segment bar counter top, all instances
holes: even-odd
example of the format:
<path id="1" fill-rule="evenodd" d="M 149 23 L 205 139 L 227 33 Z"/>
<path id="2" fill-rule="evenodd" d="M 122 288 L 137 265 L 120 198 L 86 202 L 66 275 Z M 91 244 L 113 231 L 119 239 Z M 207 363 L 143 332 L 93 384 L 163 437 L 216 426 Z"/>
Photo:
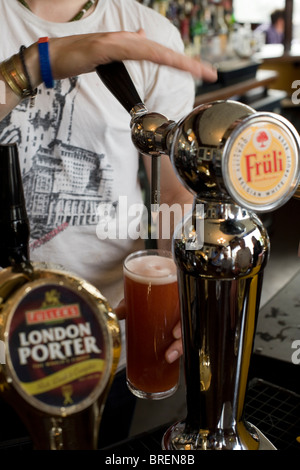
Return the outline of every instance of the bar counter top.
<path id="1" fill-rule="evenodd" d="M 277 71 L 269 70 L 261 70 L 259 69 L 256 73 L 255 77 L 247 79 L 242 80 L 237 83 L 235 83 L 225 86 L 220 83 L 215 84 L 211 84 L 206 87 L 200 88 L 197 91 L 197 95 L 195 101 L 195 106 L 197 106 L 213 101 L 228 99 L 236 95 L 243 95 L 248 91 L 255 88 L 259 87 L 263 87 L 267 88 L 277 79 L 278 75 Z"/>
<path id="2" fill-rule="evenodd" d="M 276 62 L 300 62 L 300 43 L 295 43 L 291 45 L 291 46 L 289 51 L 285 51 L 283 45 L 279 44 L 271 44 L 265 45 L 259 53 L 255 54 L 255 59 L 260 60 L 264 62 L 272 62 L 276 59 Z"/>
<path id="3" fill-rule="evenodd" d="M 255 54 L 254 59 L 260 61 L 261 63 L 259 70 L 268 70 L 277 71 L 278 77 L 272 85 L 273 88 L 286 91 L 289 96 L 292 96 L 294 90 L 292 86 L 295 80 L 300 80 L 300 43 L 293 43 L 289 50 L 285 51 L 283 45 L 277 44 L 265 45 L 259 53 Z"/>
<path id="4" fill-rule="evenodd" d="M 277 450 L 290 451 L 300 451 L 300 396 L 296 391 L 287 389 L 263 379 L 253 378 L 250 382 L 248 389 L 245 405 L 245 418 L 257 428 L 260 434 L 261 442 L 260 450 L 266 450 L 265 445 L 270 442 Z M 164 434 L 172 423 L 169 423 L 135 436 L 107 447 L 98 449 L 104 452 L 104 456 L 141 455 L 146 453 L 155 454 L 161 454 L 162 450 L 162 439 Z M 14 456 L 19 451 L 33 451 L 31 440 L 27 435 L 0 443 L 0 451 L 6 450 L 14 452 Z M 285 370 L 288 364 L 275 361 L 280 371 Z M 291 376 L 289 368 L 287 376 Z M 289 366 L 294 368 L 297 366 Z"/>

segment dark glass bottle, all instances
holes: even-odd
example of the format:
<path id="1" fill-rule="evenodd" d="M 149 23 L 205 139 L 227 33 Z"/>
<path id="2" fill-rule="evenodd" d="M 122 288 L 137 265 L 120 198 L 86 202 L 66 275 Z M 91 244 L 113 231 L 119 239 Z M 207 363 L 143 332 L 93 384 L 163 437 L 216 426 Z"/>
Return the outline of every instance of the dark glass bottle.
<path id="1" fill-rule="evenodd" d="M 19 264 L 29 260 L 29 240 L 30 228 L 25 203 L 20 167 L 18 151 L 16 144 L 8 144 L 6 145 L 0 145 L 0 265 L 3 269 L 8 266 Z"/>

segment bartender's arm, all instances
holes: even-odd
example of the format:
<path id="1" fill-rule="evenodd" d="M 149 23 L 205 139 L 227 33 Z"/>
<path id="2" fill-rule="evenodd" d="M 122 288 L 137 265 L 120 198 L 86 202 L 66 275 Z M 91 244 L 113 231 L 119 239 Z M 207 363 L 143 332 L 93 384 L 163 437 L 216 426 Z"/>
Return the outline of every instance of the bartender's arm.
<path id="1" fill-rule="evenodd" d="M 202 77 L 207 80 L 215 80 L 217 74 L 210 66 L 176 52 L 146 38 L 142 30 L 136 33 L 125 32 L 99 33 L 72 36 L 61 38 L 53 38 L 49 40 L 49 51 L 53 80 L 71 77 L 94 71 L 96 66 L 114 61 L 131 60 L 147 60 L 159 64 L 163 64 L 187 71 L 198 77 Z M 23 99 L 18 93 L 20 82 L 20 74 L 15 75 L 13 68 L 22 73 L 22 65 L 19 54 L 17 52 L 12 63 L 9 57 L 1 63 L 0 72 L 0 79 L 5 85 L 5 100 L 0 100 L 0 121 Z M 40 70 L 38 44 L 34 43 L 24 51 L 25 63 L 33 90 L 42 83 Z"/>

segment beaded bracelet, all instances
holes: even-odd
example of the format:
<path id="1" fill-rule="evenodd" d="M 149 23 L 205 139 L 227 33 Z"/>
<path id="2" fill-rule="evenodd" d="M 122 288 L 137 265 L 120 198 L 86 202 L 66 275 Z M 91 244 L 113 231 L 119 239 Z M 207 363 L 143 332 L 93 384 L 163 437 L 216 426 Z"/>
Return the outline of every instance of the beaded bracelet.
<path id="1" fill-rule="evenodd" d="M 46 87 L 49 88 L 53 88 L 54 86 L 54 81 L 53 79 L 51 67 L 49 55 L 49 48 L 48 43 L 49 39 L 48 37 L 44 37 L 39 39 L 38 43 L 39 53 L 40 65 L 41 75 Z"/>

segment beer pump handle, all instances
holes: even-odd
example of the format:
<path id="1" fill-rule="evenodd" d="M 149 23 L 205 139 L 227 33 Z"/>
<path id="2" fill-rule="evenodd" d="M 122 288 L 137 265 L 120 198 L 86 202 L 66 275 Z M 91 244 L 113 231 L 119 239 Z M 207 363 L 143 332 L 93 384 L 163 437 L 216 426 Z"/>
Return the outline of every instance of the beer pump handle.
<path id="1" fill-rule="evenodd" d="M 106 64 L 96 66 L 96 70 L 97 74 L 108 89 L 119 102 L 130 114 L 132 118 L 134 118 L 147 115 L 147 109 L 140 98 L 129 74 L 123 62 L 116 61 Z M 161 161 L 160 156 L 160 152 L 154 153 L 152 144 L 150 145 L 152 159 L 151 168 L 151 206 L 154 212 L 157 212 L 160 202 L 160 167 Z M 140 146 L 140 139 L 138 133 L 134 131 L 137 141 L 133 140 L 140 152 L 149 155 L 148 140 L 145 145 Z M 163 121 L 156 121 L 152 114 L 153 125 L 152 129 L 159 126 L 162 122 L 168 121 L 163 116 Z M 144 121 L 139 121 L 140 126 L 144 131 Z"/>
<path id="2" fill-rule="evenodd" d="M 96 69 L 97 74 L 109 90 L 126 110 L 130 113 L 136 106 L 141 106 L 145 108 L 139 95 L 123 62 L 115 61 L 110 63 L 98 65 Z"/>
<path id="3" fill-rule="evenodd" d="M 29 244 L 30 228 L 27 214 L 21 174 L 17 144 L 4 144 L 0 145 L 0 223 L 1 227 L 0 238 L 0 266 L 3 268 L 10 266 L 30 267 L 29 256 Z"/>

